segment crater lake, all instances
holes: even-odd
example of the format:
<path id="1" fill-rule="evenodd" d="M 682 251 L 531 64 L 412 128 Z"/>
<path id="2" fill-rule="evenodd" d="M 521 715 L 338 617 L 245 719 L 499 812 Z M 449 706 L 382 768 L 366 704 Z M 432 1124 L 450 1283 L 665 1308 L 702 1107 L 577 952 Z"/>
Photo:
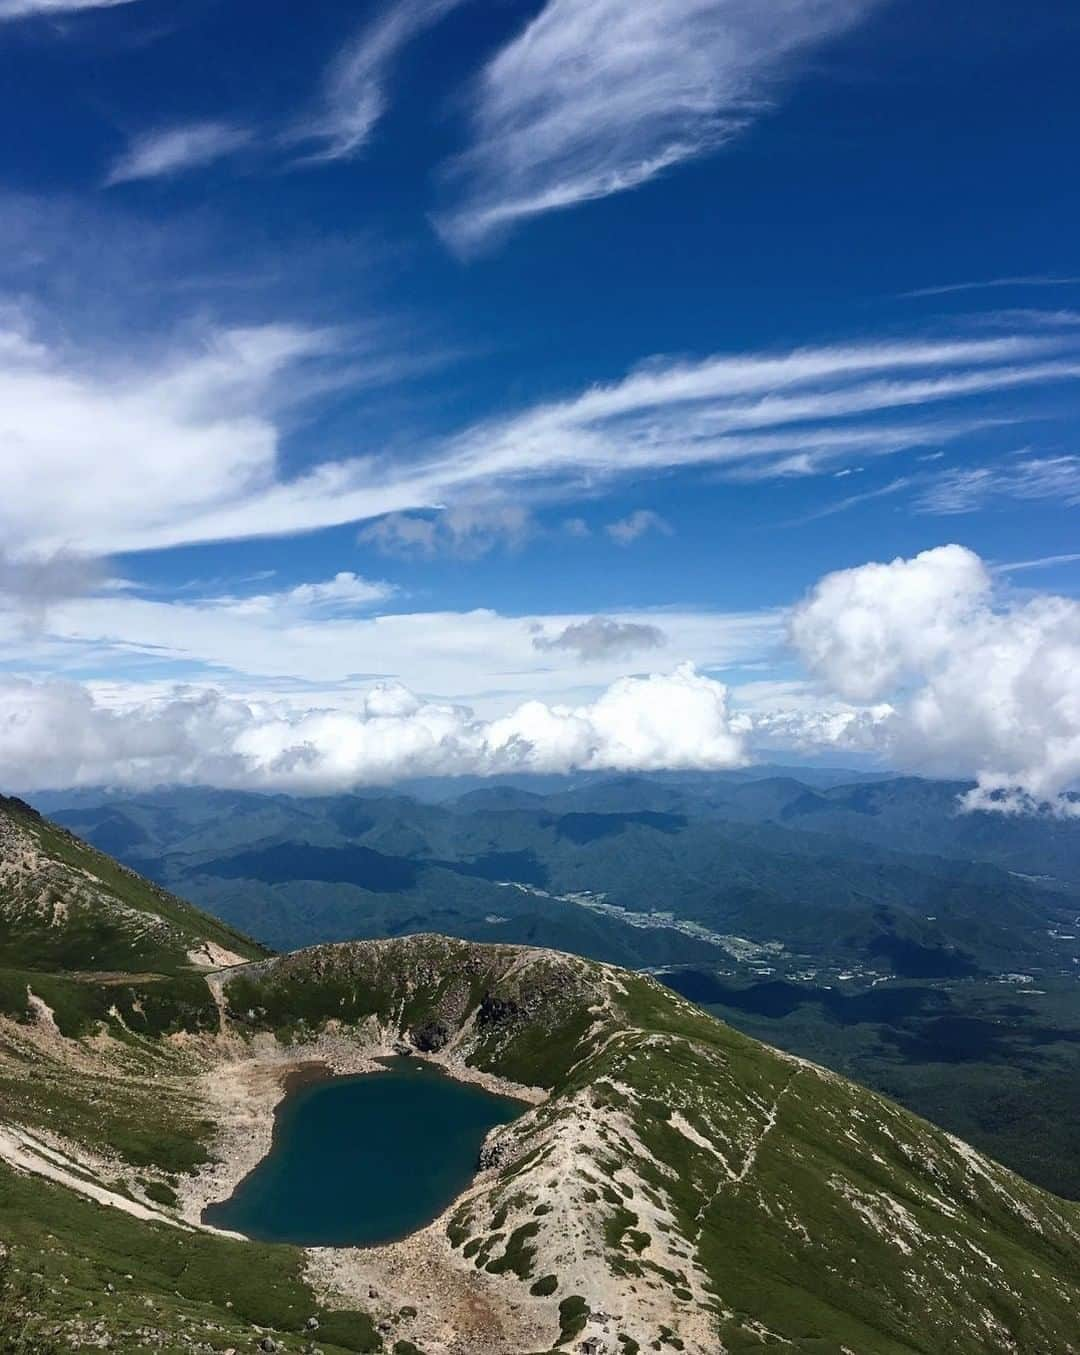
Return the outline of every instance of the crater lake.
<path id="1" fill-rule="evenodd" d="M 202 1221 L 256 1240 L 312 1246 L 370 1246 L 397 1240 L 430 1224 L 471 1182 L 477 1171 L 479 1151 L 488 1131 L 523 1114 L 528 1105 L 452 1078 L 422 1060 L 405 1057 L 383 1060 L 385 1072 L 320 1079 L 290 1089 L 277 1110 L 271 1151 L 224 1201 L 206 1207 Z"/>

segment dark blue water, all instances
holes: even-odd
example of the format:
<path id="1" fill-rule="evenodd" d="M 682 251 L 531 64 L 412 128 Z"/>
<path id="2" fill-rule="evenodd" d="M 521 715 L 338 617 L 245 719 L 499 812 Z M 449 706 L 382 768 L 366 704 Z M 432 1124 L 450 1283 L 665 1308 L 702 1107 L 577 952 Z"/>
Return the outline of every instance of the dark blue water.
<path id="1" fill-rule="evenodd" d="M 524 1104 L 451 1079 L 423 1062 L 402 1058 L 385 1060 L 386 1072 L 320 1081 L 292 1090 L 278 1109 L 272 1151 L 238 1187 L 230 1200 L 207 1207 L 203 1221 L 263 1241 L 326 1246 L 371 1245 L 396 1240 L 428 1224 L 473 1180 L 482 1141 L 490 1129 L 511 1120 L 528 1108 Z"/>

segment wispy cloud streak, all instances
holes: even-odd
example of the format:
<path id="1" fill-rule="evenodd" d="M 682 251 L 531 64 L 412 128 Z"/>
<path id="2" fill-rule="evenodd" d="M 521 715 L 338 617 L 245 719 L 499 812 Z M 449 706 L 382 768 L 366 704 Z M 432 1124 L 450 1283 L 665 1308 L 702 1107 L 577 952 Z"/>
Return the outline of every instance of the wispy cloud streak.
<path id="1" fill-rule="evenodd" d="M 285 133 L 285 142 L 310 145 L 304 163 L 321 163 L 352 158 L 361 152 L 388 105 L 387 82 L 398 54 L 413 39 L 459 5 L 463 0 L 403 0 L 387 10 L 373 23 L 364 27 L 337 57 L 327 73 L 321 99 L 306 117 L 300 119 Z"/>
<path id="2" fill-rule="evenodd" d="M 1080 553 L 1066 553 L 1027 560 L 997 564 L 992 567 L 992 573 L 1008 573 L 1022 571 L 1036 570 L 1080 562 Z"/>
<path id="3" fill-rule="evenodd" d="M 1080 284 L 1080 276 L 1023 275 L 953 283 L 926 287 L 901 293 L 901 297 L 910 298 L 931 297 L 973 291 L 1013 288 L 1070 286 Z"/>
<path id="4" fill-rule="evenodd" d="M 143 134 L 134 138 L 125 153 L 115 162 L 106 179 L 106 186 L 112 186 L 133 181 L 175 176 L 216 162 L 251 144 L 254 134 L 247 128 L 219 121 L 203 121 Z"/>
<path id="5" fill-rule="evenodd" d="M 521 219 L 638 187 L 677 163 L 701 155 L 732 139 L 767 108 L 777 86 L 807 52 L 855 24 L 876 0 L 668 0 L 661 4 L 628 4 L 623 0 L 550 0 L 521 34 L 495 55 L 480 77 L 475 97 L 473 145 L 448 172 L 459 201 L 436 222 L 446 241 L 461 251 L 472 250 Z"/>
<path id="6" fill-rule="evenodd" d="M 1036 456 L 1029 455 L 989 466 L 961 468 L 945 473 L 924 490 L 916 503 L 921 511 L 936 515 L 955 515 L 976 511 L 994 500 L 1025 501 L 1049 500 L 1068 506 L 1080 505 L 1080 455 Z"/>
<path id="7" fill-rule="evenodd" d="M 1016 390 L 1080 381 L 1080 355 L 1071 336 L 1042 334 L 947 342 L 866 343 L 773 354 L 727 354 L 694 362 L 652 361 L 621 380 L 467 427 L 456 435 L 426 440 L 392 455 L 375 448 L 287 476 L 278 457 L 285 398 L 293 403 L 362 376 L 337 336 L 285 325 L 213 334 L 194 352 L 117 367 L 87 355 L 52 349 L 20 331 L 6 347 L 0 335 L 0 399 L 8 435 L 24 454 L 0 461 L 0 547 L 27 556 L 113 553 L 224 539 L 279 535 L 424 510 L 449 511 L 468 541 L 493 525 L 489 511 L 479 520 L 476 505 L 547 499 L 686 467 L 709 467 L 731 478 L 825 474 L 854 451 L 864 457 L 935 445 L 987 424 L 986 399 Z M 88 489 L 83 472 L 89 463 L 101 472 Z"/>
<path id="8" fill-rule="evenodd" d="M 0 0 L 0 22 L 37 16 L 56 16 L 90 10 L 110 8 L 134 2 L 134 0 Z"/>

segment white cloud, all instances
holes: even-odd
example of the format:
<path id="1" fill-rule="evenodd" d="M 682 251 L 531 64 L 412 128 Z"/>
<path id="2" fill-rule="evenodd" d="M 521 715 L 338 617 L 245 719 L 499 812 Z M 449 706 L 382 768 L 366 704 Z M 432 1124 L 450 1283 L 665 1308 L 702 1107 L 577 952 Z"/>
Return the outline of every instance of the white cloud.
<path id="1" fill-rule="evenodd" d="M 812 671 L 823 679 L 829 689 L 850 700 L 867 701 L 886 695 L 911 673 L 922 671 L 949 650 L 959 626 L 990 593 L 991 578 L 977 555 L 960 546 L 946 546 L 920 554 L 912 560 L 895 560 L 889 564 L 873 563 L 825 575 L 791 615 L 791 642 Z"/>
<path id="2" fill-rule="evenodd" d="M 133 0 L 0 0 L 0 21 L 37 16 L 55 16 L 89 10 L 113 7 L 133 2 Z"/>
<path id="3" fill-rule="evenodd" d="M 288 142 L 313 144 L 314 148 L 305 158 L 309 164 L 353 158 L 362 150 L 389 103 L 385 87 L 399 52 L 414 38 L 460 4 L 462 0 L 398 0 L 373 23 L 366 25 L 341 53 L 328 71 L 321 101 L 310 115 L 296 123 L 285 136 Z"/>
<path id="4" fill-rule="evenodd" d="M 113 165 L 106 179 L 106 185 L 111 186 L 134 181 L 173 176 L 207 166 L 252 144 L 253 134 L 249 129 L 218 121 L 202 121 L 138 135 Z"/>
<path id="5" fill-rule="evenodd" d="M 118 589 L 51 602 L 44 627 L 28 637 L 17 613 L 0 613 L 0 644 L 8 667 L 26 671 L 46 663 L 51 672 L 107 672 L 127 681 L 143 681 L 147 667 L 165 678 L 209 681 L 234 693 L 295 695 L 310 702 L 312 691 L 336 705 L 349 699 L 358 678 L 392 677 L 417 690 L 468 702 L 490 713 L 533 694 L 570 701 L 625 674 L 624 654 L 595 652 L 586 660 L 574 646 L 541 652 L 533 645 L 537 636 L 556 636 L 592 620 L 589 613 L 507 616 L 482 608 L 466 612 L 390 611 L 371 592 L 389 586 L 358 579 L 343 586 L 331 581 L 243 599 L 233 596 L 181 597 L 167 601 Z M 774 651 L 783 639 L 781 614 L 666 610 L 661 615 L 641 610 L 616 613 L 607 619 L 641 637 L 661 622 L 670 654 L 711 670 L 757 660 Z M 355 600 L 327 603 L 326 594 L 345 589 Z"/>
<path id="6" fill-rule="evenodd" d="M 450 170 L 462 201 L 437 223 L 446 239 L 458 249 L 469 251 L 521 219 L 635 188 L 675 165 L 730 141 L 766 110 L 777 86 L 812 48 L 853 26 L 871 7 L 873 0 L 666 0 L 662 3 L 628 4 L 623 0 L 549 0 L 539 15 L 485 67 L 475 93 L 474 144 Z"/>
<path id="7" fill-rule="evenodd" d="M 683 665 L 671 673 L 620 679 L 588 705 L 570 706 L 529 702 L 500 718 L 484 722 L 466 707 L 425 701 L 398 685 L 369 687 L 355 711 L 311 710 L 302 713 L 230 699 L 216 692 L 189 693 L 112 709 L 75 684 L 0 678 L 0 783 L 17 790 L 88 784 L 151 785 L 164 783 L 207 784 L 318 793 L 424 775 L 490 774 L 514 771 L 651 770 L 662 768 L 721 768 L 742 765 L 746 758 L 742 736 L 733 729 L 724 686 Z"/>
<path id="8" fill-rule="evenodd" d="M 349 571 L 341 571 L 332 578 L 323 582 L 301 584 L 285 590 L 242 597 L 226 596 L 206 600 L 205 607 L 225 612 L 234 617 L 268 618 L 280 622 L 292 617 L 312 617 L 348 614 L 386 600 L 396 592 L 395 587 L 387 582 L 367 580 Z"/>
<path id="9" fill-rule="evenodd" d="M 1020 561 L 1000 563 L 993 567 L 995 573 L 1008 573 L 1049 568 L 1065 564 L 1080 562 L 1080 553 L 1073 552 Z"/>
<path id="10" fill-rule="evenodd" d="M 819 698 L 813 703 L 790 705 L 783 702 L 775 708 L 744 717 L 737 716 L 735 724 L 742 728 L 756 749 L 779 753 L 819 754 L 824 750 L 878 757 L 888 742 L 890 726 L 895 716 L 895 709 L 886 703 L 860 708 Z"/>
<path id="11" fill-rule="evenodd" d="M 652 510 L 640 509 L 633 512 L 626 517 L 608 524 L 605 528 L 606 533 L 618 544 L 624 546 L 630 545 L 644 535 L 654 532 L 664 535 L 672 535 L 672 529 L 669 523 L 659 514 Z"/>
<path id="12" fill-rule="evenodd" d="M 1069 286 L 1080 284 L 1080 276 L 1025 275 L 1021 276 L 1008 276 L 977 281 L 958 282 L 921 288 L 900 294 L 909 298 L 923 298 L 978 290 Z"/>
<path id="13" fill-rule="evenodd" d="M 1080 504 L 1080 456 L 1064 454 L 1053 456 L 1023 456 L 996 465 L 952 470 L 939 477 L 920 494 L 915 505 L 924 512 L 936 515 L 954 515 L 976 511 L 995 499 L 1020 500 L 1052 500 L 1062 505 L 1075 506 Z"/>
<path id="14" fill-rule="evenodd" d="M 377 354 L 350 362 L 342 336 L 286 324 L 208 333 L 200 344 L 163 358 L 155 345 L 121 362 L 98 352 L 51 345 L 9 323 L 0 342 L 0 436 L 11 453 L 0 462 L 0 545 L 10 555 L 105 554 L 254 536 L 274 536 L 400 514 L 446 509 L 443 527 L 412 526 L 414 550 L 443 531 L 474 548 L 490 534 L 501 495 L 520 503 L 533 495 L 557 496 L 682 466 L 715 466 L 729 476 L 809 474 L 832 470 L 838 457 L 881 455 L 968 432 L 986 421 L 985 399 L 994 394 L 1080 378 L 1080 357 L 1070 336 L 1024 336 L 967 341 L 849 345 L 772 355 L 726 354 L 695 362 L 654 361 L 616 382 L 490 420 L 390 455 L 374 449 L 286 474 L 278 456 L 285 411 L 327 386 L 391 380 L 401 369 Z M 977 416 L 954 407 L 976 396 L 981 402 Z"/>
<path id="15" fill-rule="evenodd" d="M 1076 812 L 1063 793 L 1080 778 L 1080 603 L 1068 598 L 997 593 L 992 573 L 973 552 L 957 545 L 826 575 L 788 617 L 791 644 L 812 679 L 743 683 L 731 696 L 701 669 L 776 667 L 784 625 L 780 614 L 632 613 L 612 615 L 504 617 L 493 612 L 364 614 L 389 586 L 348 574 L 243 598 L 229 594 L 169 603 L 138 597 L 128 587 L 53 602 L 46 633 L 27 638 L 0 616 L 0 636 L 8 665 L 112 672 L 111 683 L 0 681 L 0 778 L 22 786 L 98 781 L 153 783 L 172 780 L 304 790 L 438 773 L 729 765 L 750 747 L 875 753 L 891 767 L 977 780 L 969 805 L 1011 810 L 1041 806 Z M 624 676 L 628 656 L 660 645 L 696 664 L 644 680 Z M 178 692 L 170 673 L 199 674 L 201 686 Z"/>
<path id="16" fill-rule="evenodd" d="M 466 502 L 425 517 L 401 513 L 389 514 L 361 531 L 357 539 L 363 544 L 370 544 L 385 555 L 433 557 L 440 554 L 451 554 L 466 558 L 477 558 L 500 546 L 515 550 L 523 545 L 534 530 L 530 512 L 520 505 L 488 504 L 471 504 Z"/>
<path id="17" fill-rule="evenodd" d="M 300 365 L 326 355 L 332 344 L 329 335 L 288 325 L 212 333 L 200 348 L 175 359 L 128 365 L 46 350 L 0 362 L 0 433 L 7 452 L 0 466 L 0 541 L 11 554 L 53 555 L 59 552 L 88 555 L 175 544 L 191 539 L 191 523 L 265 491 L 275 480 L 278 435 L 274 417 L 285 392 L 275 380 L 288 370 L 294 375 L 290 393 L 303 389 Z M 254 534 L 258 525 L 252 521 L 244 534 Z"/>
<path id="18" fill-rule="evenodd" d="M 570 651 L 586 662 L 602 659 L 623 659 L 642 651 L 664 647 L 667 642 L 664 632 L 656 625 L 637 622 L 618 621 L 609 617 L 593 616 L 587 620 L 573 623 L 552 634 L 541 632 L 533 639 L 533 647 L 540 652 Z"/>
<path id="19" fill-rule="evenodd" d="M 825 576 L 794 612 L 791 625 L 792 642 L 808 666 L 833 693 L 855 702 L 886 702 L 892 711 L 877 723 L 883 749 L 894 764 L 934 774 L 975 776 L 979 787 L 968 800 L 972 807 L 1018 808 L 1048 803 L 1063 812 L 1075 812 L 1074 803 L 1060 797 L 1080 776 L 1080 602 L 1047 595 L 1021 600 L 995 598 L 991 574 L 976 554 L 952 544 L 886 564 L 869 564 Z"/>
<path id="20" fill-rule="evenodd" d="M 830 503 L 793 521 L 790 525 L 799 525 L 848 511 L 865 503 L 892 496 L 909 488 L 912 483 L 912 477 L 901 476 L 875 489 L 851 495 Z M 836 478 L 846 478 L 852 471 L 836 472 Z"/>
<path id="21" fill-rule="evenodd" d="M 882 425 L 880 414 L 957 403 L 973 396 L 1080 377 L 1080 361 L 1071 354 L 1072 338 L 1020 337 L 1000 340 L 874 345 L 799 350 L 785 355 L 721 355 L 698 362 L 653 361 L 613 384 L 592 387 L 574 398 L 537 406 L 509 418 L 489 420 L 451 440 L 426 471 L 447 492 L 461 484 L 627 478 L 660 468 L 709 465 L 758 474 L 813 474 L 852 452 L 885 454 L 961 435 L 980 423 L 955 414 Z"/>

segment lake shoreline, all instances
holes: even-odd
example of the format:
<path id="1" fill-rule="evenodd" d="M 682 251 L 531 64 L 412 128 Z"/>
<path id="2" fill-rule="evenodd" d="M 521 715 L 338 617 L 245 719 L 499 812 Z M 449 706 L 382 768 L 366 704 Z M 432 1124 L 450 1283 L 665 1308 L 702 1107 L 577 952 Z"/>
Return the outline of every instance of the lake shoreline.
<path id="1" fill-rule="evenodd" d="M 203 1219 L 207 1207 L 226 1202 L 273 1149 L 278 1109 L 291 1090 L 341 1076 L 355 1076 L 386 1071 L 385 1060 L 404 1054 L 401 1037 L 372 1023 L 365 1028 L 329 1026 L 305 1045 L 281 1045 L 273 1036 L 263 1033 L 248 1041 L 231 1033 L 214 1039 L 212 1061 L 198 1081 L 209 1119 L 215 1122 L 216 1130 L 210 1149 L 213 1158 L 190 1176 L 181 1178 L 177 1186 L 181 1218 L 192 1227 L 221 1232 Z M 455 1081 L 471 1084 L 521 1104 L 524 1111 L 549 1099 L 544 1088 L 525 1086 L 469 1066 L 455 1049 L 431 1053 L 412 1050 L 407 1057 L 436 1069 Z"/>
<path id="2" fill-rule="evenodd" d="M 260 1242 L 310 1247 L 367 1248 L 394 1245 L 429 1226 L 470 1189 L 481 1169 L 481 1151 L 490 1134 L 513 1122 L 528 1110 L 528 1103 L 457 1079 L 433 1062 L 398 1054 L 377 1060 L 379 1078 L 370 1072 L 335 1074 L 324 1061 L 310 1060 L 289 1070 L 281 1079 L 283 1094 L 274 1108 L 270 1149 L 225 1199 L 204 1205 L 201 1223 Z M 429 1133 L 430 1125 L 439 1125 L 439 1135 Z"/>

